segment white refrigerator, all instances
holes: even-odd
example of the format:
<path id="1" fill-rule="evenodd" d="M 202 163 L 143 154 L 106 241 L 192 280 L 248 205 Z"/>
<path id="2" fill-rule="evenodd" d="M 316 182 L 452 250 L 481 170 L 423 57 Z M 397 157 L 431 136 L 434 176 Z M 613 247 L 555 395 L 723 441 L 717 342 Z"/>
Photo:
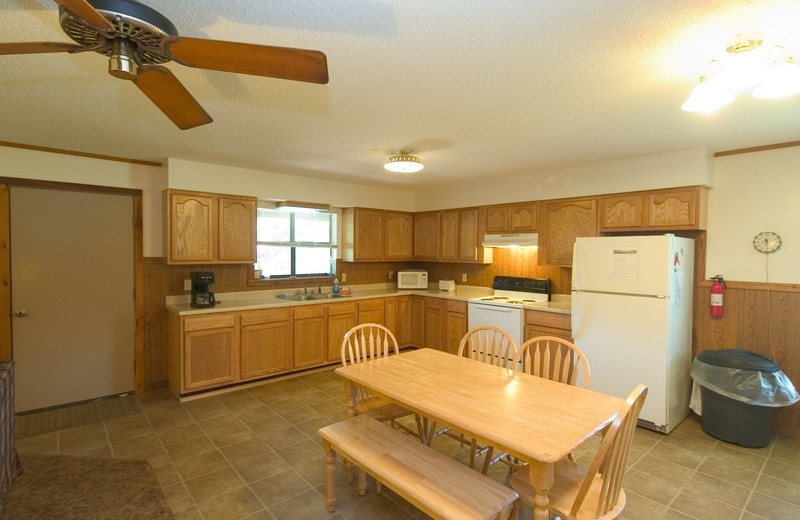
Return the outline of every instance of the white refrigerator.
<path id="1" fill-rule="evenodd" d="M 692 305 L 694 240 L 668 234 L 656 236 L 582 237 L 575 240 L 572 276 L 572 331 L 574 342 L 587 356 L 591 372 L 590 389 L 625 398 L 639 382 L 648 386 L 648 394 L 640 415 L 640 425 L 668 434 L 689 413 L 692 324 Z"/>

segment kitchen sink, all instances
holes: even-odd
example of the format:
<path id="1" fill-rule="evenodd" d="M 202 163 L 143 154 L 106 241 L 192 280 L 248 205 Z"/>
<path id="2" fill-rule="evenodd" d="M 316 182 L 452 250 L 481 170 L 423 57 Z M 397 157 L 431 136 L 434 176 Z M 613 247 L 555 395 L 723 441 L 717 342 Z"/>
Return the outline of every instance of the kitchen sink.
<path id="1" fill-rule="evenodd" d="M 313 301 L 333 299 L 343 298 L 347 297 L 347 295 L 328 293 L 324 294 L 308 294 L 286 295 L 279 295 L 278 298 L 284 299 L 290 301 Z"/>

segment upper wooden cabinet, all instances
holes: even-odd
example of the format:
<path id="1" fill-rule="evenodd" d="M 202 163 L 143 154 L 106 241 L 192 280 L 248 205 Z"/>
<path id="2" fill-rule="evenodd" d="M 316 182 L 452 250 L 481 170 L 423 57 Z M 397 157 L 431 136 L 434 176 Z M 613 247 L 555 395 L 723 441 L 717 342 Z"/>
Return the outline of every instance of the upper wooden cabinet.
<path id="1" fill-rule="evenodd" d="M 435 211 L 435 212 L 414 213 L 414 259 L 421 260 L 438 260 L 440 247 L 440 224 L 441 212 Z"/>
<path id="2" fill-rule="evenodd" d="M 707 189 L 700 186 L 659 190 L 611 195 L 600 197 L 600 231 L 659 230 L 670 230 L 705 229 L 707 212 Z"/>
<path id="3" fill-rule="evenodd" d="M 537 228 L 537 202 L 531 201 L 530 202 L 496 205 L 486 207 L 486 220 L 485 229 L 486 233 L 508 233 L 535 232 Z"/>
<path id="4" fill-rule="evenodd" d="M 544 240 L 540 240 L 538 256 L 540 264 L 556 266 L 572 266 L 572 254 L 575 238 L 597 236 L 598 232 L 598 220 L 597 213 L 598 199 L 594 198 L 564 199 L 545 202 L 543 219 L 544 229 Z"/>
<path id="5" fill-rule="evenodd" d="M 224 263 L 254 263 L 256 258 L 256 212 L 257 200 L 254 198 L 172 190 L 165 190 L 164 195 L 165 210 L 164 227 L 164 249 L 167 264 Z"/>
<path id="6" fill-rule="evenodd" d="M 455 261 L 459 259 L 459 210 L 441 211 L 440 250 L 439 259 L 445 261 Z"/>
<path id="7" fill-rule="evenodd" d="M 414 219 L 413 214 L 409 213 L 363 208 L 344 208 L 343 213 L 343 236 L 342 259 L 348 262 L 394 260 L 409 260 L 413 258 L 413 233 Z"/>

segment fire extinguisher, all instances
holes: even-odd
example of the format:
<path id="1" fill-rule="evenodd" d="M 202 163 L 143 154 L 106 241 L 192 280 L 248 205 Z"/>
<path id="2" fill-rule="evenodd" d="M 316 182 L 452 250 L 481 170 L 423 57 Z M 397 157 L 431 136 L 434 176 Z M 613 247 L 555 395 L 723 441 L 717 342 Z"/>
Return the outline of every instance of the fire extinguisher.
<path id="1" fill-rule="evenodd" d="M 717 275 L 711 278 L 712 282 L 710 293 L 710 312 L 712 317 L 721 317 L 723 313 L 723 294 L 725 286 L 725 281 L 721 275 Z"/>

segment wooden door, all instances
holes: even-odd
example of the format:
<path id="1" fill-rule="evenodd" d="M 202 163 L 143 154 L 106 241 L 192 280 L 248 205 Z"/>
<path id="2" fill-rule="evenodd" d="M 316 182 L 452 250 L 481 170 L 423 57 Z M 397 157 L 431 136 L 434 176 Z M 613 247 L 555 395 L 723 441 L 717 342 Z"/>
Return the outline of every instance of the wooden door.
<path id="1" fill-rule="evenodd" d="M 397 322 L 398 320 L 396 337 L 400 347 L 401 347 L 413 344 L 412 335 L 413 326 L 412 323 L 412 298 L 408 295 L 397 297 Z"/>
<path id="2" fill-rule="evenodd" d="M 537 202 L 525 202 L 521 203 L 511 204 L 509 208 L 509 227 L 511 232 L 532 232 L 536 231 L 537 223 Z"/>
<path id="3" fill-rule="evenodd" d="M 9 193 L 12 336 L 12 358 L 15 362 L 16 411 L 21 412 L 134 391 L 134 351 L 135 325 L 134 302 L 134 257 L 133 198 L 128 195 L 11 187 Z"/>
<path id="4" fill-rule="evenodd" d="M 479 211 L 477 208 L 460 210 L 458 222 L 459 228 L 458 255 L 458 260 L 462 262 L 477 262 L 481 261 L 481 254 L 483 248 L 480 244 L 479 227 Z"/>
<path id="5" fill-rule="evenodd" d="M 383 211 L 370 209 L 355 208 L 354 258 L 355 261 L 378 261 L 383 260 L 383 254 L 384 242 Z"/>
<path id="6" fill-rule="evenodd" d="M 166 190 L 167 202 L 166 228 L 165 239 L 165 251 L 168 263 L 190 263 L 213 262 L 215 258 L 214 237 L 215 220 L 214 197 L 209 194 L 182 192 Z"/>
<path id="7" fill-rule="evenodd" d="M 218 234 L 219 239 L 218 256 L 219 261 L 231 263 L 254 263 L 256 259 L 256 210 L 257 202 L 255 198 L 220 196 L 218 200 L 218 213 L 219 217 Z"/>
<path id="8" fill-rule="evenodd" d="M 443 338 L 442 301 L 440 298 L 426 297 L 425 302 L 424 333 L 426 347 L 444 351 Z"/>
<path id="9" fill-rule="evenodd" d="M 486 224 L 485 229 L 487 233 L 503 233 L 508 231 L 509 225 L 509 205 L 505 204 L 501 205 L 486 206 Z"/>
<path id="10" fill-rule="evenodd" d="M 425 329 L 424 325 L 425 319 L 425 298 L 420 296 L 412 296 L 410 301 L 411 309 L 411 341 L 413 345 L 420 347 L 426 347 L 425 336 Z"/>
<path id="11" fill-rule="evenodd" d="M 649 195 L 648 212 L 649 219 L 648 226 L 662 228 L 696 228 L 698 221 L 698 202 L 699 188 L 683 190 L 676 190 L 663 193 L 658 193 Z"/>
<path id="12" fill-rule="evenodd" d="M 446 308 L 443 328 L 444 342 L 443 346 L 445 351 L 453 354 L 457 354 L 459 345 L 461 340 L 468 330 L 467 325 L 467 303 L 465 302 L 448 300 L 445 302 Z"/>
<path id="13" fill-rule="evenodd" d="M 309 367 L 323 364 L 326 360 L 327 354 L 326 309 L 324 305 L 309 305 L 302 307 L 295 308 L 293 312 L 293 333 L 294 353 L 293 368 L 299 368 Z"/>
<path id="14" fill-rule="evenodd" d="M 357 320 L 356 307 L 354 302 L 344 302 L 332 304 L 328 306 L 328 322 L 327 360 L 330 362 L 341 360 L 341 347 L 344 336 L 347 332 L 357 325 Z"/>
<path id="15" fill-rule="evenodd" d="M 384 260 L 409 260 L 413 259 L 413 213 L 385 211 L 384 216 L 385 233 L 384 234 Z"/>
<path id="16" fill-rule="evenodd" d="M 440 212 L 414 213 L 414 258 L 420 260 L 439 260 L 440 235 Z"/>
<path id="17" fill-rule="evenodd" d="M 572 266 L 572 255 L 575 238 L 597 236 L 598 230 L 597 207 L 597 199 L 576 199 L 547 202 L 545 209 L 545 242 L 539 252 L 540 261 L 545 265 Z"/>
<path id="18" fill-rule="evenodd" d="M 448 261 L 455 261 L 459 259 L 459 213 L 456 209 L 455 211 L 442 211 L 440 219 L 441 224 L 440 243 L 441 250 L 439 260 Z"/>
<path id="19" fill-rule="evenodd" d="M 600 199 L 600 229 L 623 229 L 638 228 L 642 227 L 644 223 L 643 212 L 644 207 L 643 202 L 644 197 L 640 194 L 626 195 L 605 196 Z"/>
<path id="20" fill-rule="evenodd" d="M 288 307 L 279 309 L 267 309 L 242 312 L 239 317 L 240 321 L 240 379 L 247 379 L 290 371 L 292 367 L 292 338 L 291 311 Z"/>

